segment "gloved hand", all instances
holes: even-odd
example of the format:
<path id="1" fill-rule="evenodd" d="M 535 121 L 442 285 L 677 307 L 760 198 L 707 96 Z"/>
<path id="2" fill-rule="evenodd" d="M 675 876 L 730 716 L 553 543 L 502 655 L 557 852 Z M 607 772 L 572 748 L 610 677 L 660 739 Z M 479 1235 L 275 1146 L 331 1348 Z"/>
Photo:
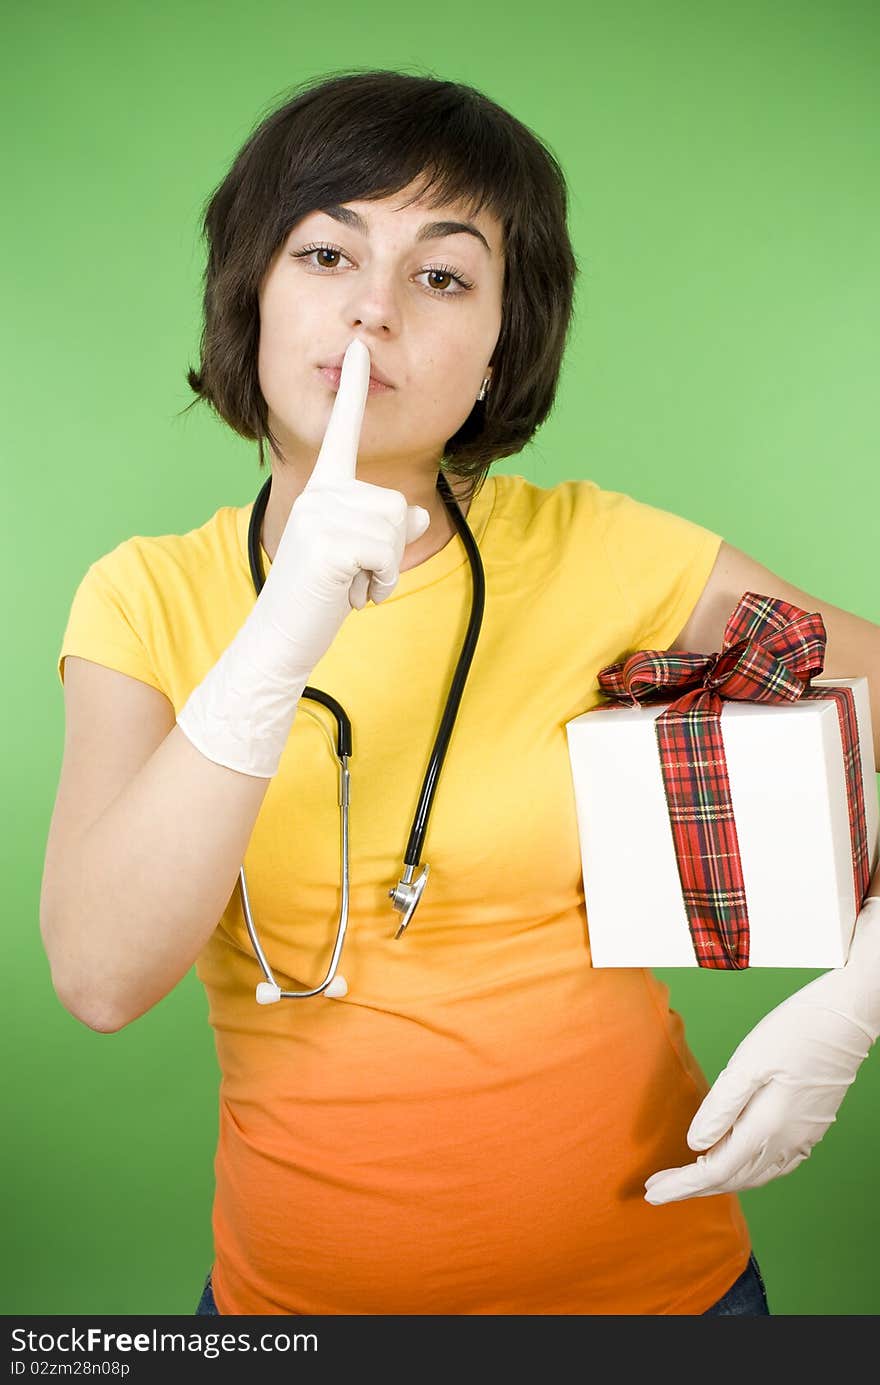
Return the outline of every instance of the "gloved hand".
<path id="1" fill-rule="evenodd" d="M 693 1150 L 707 1150 L 694 1163 L 657 1172 L 646 1180 L 646 1201 L 656 1204 L 759 1187 L 802 1164 L 836 1118 L 837 1111 L 860 1066 L 880 1032 L 880 895 L 866 897 L 856 921 L 846 964 L 813 980 L 774 1009 L 743 1039 L 705 1097 L 688 1130 L 687 1141 Z"/>
<path id="2" fill-rule="evenodd" d="M 365 343 L 354 337 L 343 356 L 339 386 L 315 466 L 304 489 L 293 504 L 263 588 L 243 625 L 179 712 L 176 724 L 205 757 L 241 773 L 270 778 L 276 773 L 304 687 L 352 609 L 363 609 L 369 594 L 378 604 L 395 589 L 405 546 L 425 533 L 431 517 L 421 506 L 410 506 L 402 492 L 356 479 L 357 449 L 369 385 L 370 355 Z"/>

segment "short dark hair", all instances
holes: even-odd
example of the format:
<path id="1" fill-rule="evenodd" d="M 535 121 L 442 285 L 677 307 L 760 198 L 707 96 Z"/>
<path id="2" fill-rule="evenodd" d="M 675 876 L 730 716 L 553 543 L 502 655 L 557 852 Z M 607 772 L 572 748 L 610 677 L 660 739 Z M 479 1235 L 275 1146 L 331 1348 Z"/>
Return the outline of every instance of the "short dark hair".
<path id="1" fill-rule="evenodd" d="M 564 176 L 553 154 L 529 128 L 473 87 L 435 77 L 384 69 L 351 69 L 309 79 L 254 129 L 203 210 L 202 233 L 207 242 L 200 368 L 188 370 L 187 381 L 198 397 L 187 408 L 204 399 L 234 431 L 259 443 L 260 468 L 265 465 L 263 440 L 282 450 L 268 424 L 268 410 L 258 380 L 259 288 L 272 259 L 292 226 L 309 212 L 343 202 L 388 197 L 417 182 L 428 207 L 460 201 L 476 215 L 485 204 L 503 225 L 505 262 L 501 328 L 492 361 L 491 389 L 446 444 L 441 465 L 447 473 L 474 481 L 460 498 L 474 496 L 493 461 L 519 452 L 548 416 L 554 399 L 572 312 L 578 266 L 567 231 L 567 191 Z"/>

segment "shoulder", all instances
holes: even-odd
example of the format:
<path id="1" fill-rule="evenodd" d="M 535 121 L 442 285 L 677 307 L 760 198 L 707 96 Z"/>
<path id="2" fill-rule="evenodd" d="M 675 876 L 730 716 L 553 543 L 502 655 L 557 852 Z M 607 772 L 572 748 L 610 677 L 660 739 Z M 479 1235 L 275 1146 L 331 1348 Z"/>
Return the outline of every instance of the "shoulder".
<path id="1" fill-rule="evenodd" d="M 873 634 L 873 647 L 876 648 L 876 626 L 860 619 L 852 613 L 798 587 L 747 553 L 722 541 L 715 562 L 689 618 L 673 642 L 673 647 L 693 651 L 707 652 L 721 650 L 727 623 L 745 593 L 749 592 L 787 602 L 801 610 L 820 614 L 825 626 L 827 641 L 823 676 L 852 676 L 852 670 L 864 666 L 862 661 L 867 655 L 858 653 L 868 648 Z"/>
<path id="2" fill-rule="evenodd" d="M 650 571 L 657 561 L 686 559 L 696 551 L 715 556 L 722 537 L 697 521 L 636 497 L 626 492 L 605 488 L 591 478 L 576 478 L 561 481 L 550 487 L 542 487 L 520 475 L 496 476 L 497 487 L 496 510 L 524 528 L 537 524 L 540 530 L 568 536 L 575 544 L 580 537 L 603 545 L 615 565 L 644 566 Z"/>
<path id="3" fill-rule="evenodd" d="M 231 554 L 243 552 L 242 525 L 247 523 L 242 508 L 227 506 L 219 509 L 200 526 L 181 533 L 134 534 L 93 560 L 88 570 L 88 574 L 115 587 L 122 592 L 184 578 L 189 574 L 197 574 L 213 564 L 229 564 Z"/>
<path id="4" fill-rule="evenodd" d="M 225 506 L 196 528 L 182 533 L 136 534 L 115 545 L 90 564 L 73 592 L 58 658 L 58 673 L 63 683 L 63 660 L 69 653 L 107 665 L 160 689 L 175 705 L 186 663 L 195 650 L 213 649 L 241 607 L 247 577 L 246 554 L 243 541 L 247 525 L 247 510 Z"/>
<path id="5" fill-rule="evenodd" d="M 495 511 L 509 522 L 527 527 L 537 522 L 543 527 L 562 527 L 597 516 L 601 509 L 601 497 L 603 493 L 594 481 L 582 478 L 564 480 L 549 486 L 543 486 L 519 474 L 495 474 Z"/>
<path id="6" fill-rule="evenodd" d="M 575 478 L 562 480 L 550 486 L 542 486 L 519 474 L 495 474 L 497 505 L 512 512 L 533 516 L 541 514 L 572 520 L 582 519 L 601 523 L 607 527 L 629 525 L 643 528 L 658 527 L 690 529 L 701 527 L 686 517 L 637 497 L 627 492 L 603 487 L 592 478 Z"/>

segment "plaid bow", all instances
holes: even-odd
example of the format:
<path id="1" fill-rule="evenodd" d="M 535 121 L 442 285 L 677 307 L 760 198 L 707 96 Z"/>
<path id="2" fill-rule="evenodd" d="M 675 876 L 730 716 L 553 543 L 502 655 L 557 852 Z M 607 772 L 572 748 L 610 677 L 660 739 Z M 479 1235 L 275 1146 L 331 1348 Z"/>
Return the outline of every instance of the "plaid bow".
<path id="1" fill-rule="evenodd" d="M 838 708 L 849 813 L 856 904 L 864 898 L 869 882 L 869 860 L 863 782 L 855 702 L 850 687 L 810 688 L 810 678 L 822 672 L 827 638 L 823 619 L 784 601 L 746 591 L 727 621 L 721 651 L 710 654 L 641 650 L 599 671 L 599 690 L 632 706 L 668 699 L 670 689 L 682 692 L 656 719 L 655 728 L 683 898 L 698 965 L 718 969 L 743 969 L 749 966 L 749 919 L 721 725 L 724 699 L 783 703 L 805 698 L 834 699 Z"/>

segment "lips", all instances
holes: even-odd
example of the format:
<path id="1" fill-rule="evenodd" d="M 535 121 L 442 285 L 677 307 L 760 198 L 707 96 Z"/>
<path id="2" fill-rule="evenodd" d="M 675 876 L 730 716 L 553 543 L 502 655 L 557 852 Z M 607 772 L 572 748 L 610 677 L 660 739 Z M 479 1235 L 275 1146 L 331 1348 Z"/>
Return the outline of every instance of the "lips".
<path id="1" fill-rule="evenodd" d="M 395 388 L 394 382 L 390 380 L 387 375 L 371 362 L 370 375 L 370 379 L 384 385 L 389 388 Z M 319 369 L 341 369 L 342 362 L 344 358 L 344 353 L 340 353 L 327 359 L 318 366 Z"/>

